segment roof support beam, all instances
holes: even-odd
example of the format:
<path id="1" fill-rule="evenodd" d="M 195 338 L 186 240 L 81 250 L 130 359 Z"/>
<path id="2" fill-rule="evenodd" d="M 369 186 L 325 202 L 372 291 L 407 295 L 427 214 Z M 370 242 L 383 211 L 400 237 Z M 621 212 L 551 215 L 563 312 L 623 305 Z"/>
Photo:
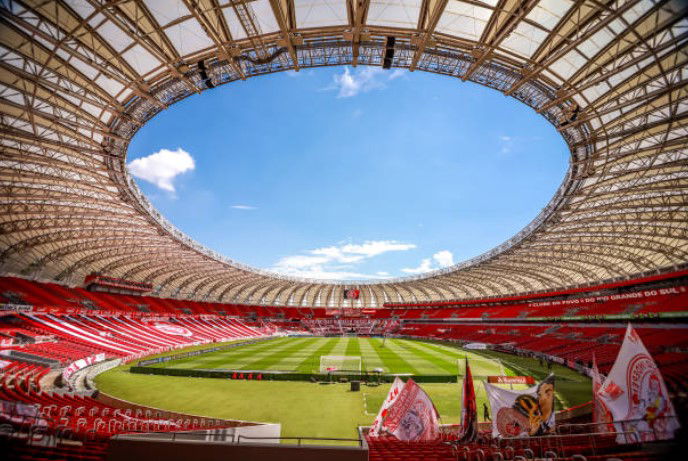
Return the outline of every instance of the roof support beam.
<path id="1" fill-rule="evenodd" d="M 475 51 L 477 54 L 476 59 L 470 66 L 462 77 L 463 82 L 468 80 L 473 74 L 477 70 L 487 61 L 491 58 L 496 48 L 501 44 L 503 40 L 509 36 L 523 19 L 539 2 L 539 0 L 529 0 L 523 3 L 516 2 L 512 4 L 512 9 L 508 11 L 503 10 L 511 0 L 501 0 L 496 8 L 484 30 L 479 43 L 483 48 Z M 507 16 L 502 19 L 503 15 Z"/>
<path id="2" fill-rule="evenodd" d="M 415 70 L 427 46 L 429 46 L 432 42 L 432 36 L 437 25 L 449 0 L 435 0 L 434 5 L 431 12 L 428 11 L 431 2 L 429 0 L 425 0 L 423 4 L 425 11 L 421 13 L 419 22 L 423 21 L 427 16 L 427 25 L 421 24 L 422 28 L 422 32 L 418 38 L 417 36 L 417 48 L 412 59 L 409 69 L 411 72 Z"/>
<path id="3" fill-rule="evenodd" d="M 219 30 L 217 30 L 205 14 L 211 14 L 201 10 L 196 0 L 183 0 L 189 10 L 214 43 L 222 57 L 227 60 L 231 68 L 239 75 L 242 80 L 246 80 L 246 76 L 241 66 L 232 59 L 232 51 L 234 44 L 231 39 L 231 35 L 216 0 L 211 0 L 215 19 L 218 25 Z M 224 34 L 224 37 L 219 36 Z"/>
<path id="4" fill-rule="evenodd" d="M 300 67 L 297 53 L 292 40 L 293 35 L 289 27 L 289 22 L 288 18 L 283 10 L 279 0 L 270 0 L 270 4 L 281 31 L 282 40 L 288 51 L 294 66 L 294 71 L 299 71 Z"/>
<path id="5" fill-rule="evenodd" d="M 596 22 L 597 15 L 589 20 L 595 24 L 589 27 L 579 27 L 577 31 L 584 29 L 586 31 L 576 36 L 565 46 L 558 48 L 551 53 L 543 57 L 533 68 L 529 70 L 504 93 L 508 96 L 511 95 L 519 88 L 532 79 L 537 76 L 550 65 L 571 51 L 598 32 L 609 25 L 638 3 L 629 1 L 621 6 L 617 9 L 612 11 L 603 19 Z M 666 0 L 660 0 L 660 2 L 653 6 L 653 9 L 659 8 Z M 602 6 L 601 9 L 606 10 L 607 8 Z"/>
<path id="6" fill-rule="evenodd" d="M 347 0 L 347 3 L 352 22 L 350 23 L 351 27 L 352 55 L 352 65 L 357 66 L 360 53 L 360 43 L 362 39 L 362 33 L 366 23 L 370 0 Z"/>

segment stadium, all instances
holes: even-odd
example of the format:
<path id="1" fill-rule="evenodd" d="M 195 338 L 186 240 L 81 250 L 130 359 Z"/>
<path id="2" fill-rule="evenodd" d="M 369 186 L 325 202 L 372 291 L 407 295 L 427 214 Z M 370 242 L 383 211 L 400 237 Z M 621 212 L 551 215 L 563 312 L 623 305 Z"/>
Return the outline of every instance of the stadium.
<path id="1" fill-rule="evenodd" d="M 688 5 L 680 0 L 7 0 L 0 2 L 0 188 L 0 445 L 7 460 L 235 459 L 366 460 L 677 460 L 688 417 L 688 121 L 687 117 Z M 146 197 L 128 171 L 127 156 L 133 137 L 156 116 L 180 101 L 250 77 L 338 66 L 432 74 L 493 89 L 541 116 L 561 137 L 570 155 L 565 176 L 549 203 L 519 232 L 480 256 L 417 275 L 369 280 L 329 280 L 286 275 L 242 264 L 199 243 L 174 226 Z"/>

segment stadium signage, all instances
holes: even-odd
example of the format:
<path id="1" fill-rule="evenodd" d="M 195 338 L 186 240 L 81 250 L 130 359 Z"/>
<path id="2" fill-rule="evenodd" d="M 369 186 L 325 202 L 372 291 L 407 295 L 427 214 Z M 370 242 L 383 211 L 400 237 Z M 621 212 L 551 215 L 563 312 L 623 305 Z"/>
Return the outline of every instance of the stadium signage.
<path id="1" fill-rule="evenodd" d="M 63 380 L 67 381 L 69 377 L 77 371 L 87 367 L 94 364 L 104 361 L 106 357 L 104 353 L 101 353 L 81 359 L 80 359 L 72 363 L 63 370 L 62 376 Z"/>
<path id="2" fill-rule="evenodd" d="M 179 336 L 190 337 L 194 334 L 188 329 L 184 327 L 178 325 L 174 325 L 169 323 L 157 323 L 153 325 L 156 329 L 166 334 Z"/>
<path id="3" fill-rule="evenodd" d="M 477 350 L 483 350 L 488 349 L 488 348 L 487 344 L 483 343 L 477 343 L 473 342 L 475 343 L 469 343 L 462 346 L 466 349 Z"/>
<path id="4" fill-rule="evenodd" d="M 524 384 L 533 386 L 532 385 L 536 382 L 532 376 L 488 376 L 488 383 L 495 384 Z"/>
<path id="5" fill-rule="evenodd" d="M 611 301 L 623 300 L 644 299 L 675 294 L 682 294 L 688 292 L 688 286 L 680 286 L 676 287 L 662 288 L 654 290 L 648 290 L 610 295 L 589 297 L 584 297 L 573 299 L 547 301 L 528 303 L 528 306 L 533 307 L 560 306 L 571 305 L 575 305 L 587 303 L 595 303 Z"/>
<path id="6" fill-rule="evenodd" d="M 333 309 L 325 309 L 325 315 L 330 316 L 358 317 L 361 317 L 363 313 L 363 310 L 358 308 L 337 308 Z"/>

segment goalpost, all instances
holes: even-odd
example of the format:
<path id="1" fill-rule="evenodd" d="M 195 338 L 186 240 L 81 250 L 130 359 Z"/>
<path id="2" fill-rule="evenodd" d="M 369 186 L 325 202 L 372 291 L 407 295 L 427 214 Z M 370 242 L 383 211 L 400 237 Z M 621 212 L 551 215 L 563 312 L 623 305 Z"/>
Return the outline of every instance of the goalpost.
<path id="1" fill-rule="evenodd" d="M 362 361 L 360 356 L 320 356 L 320 364 L 319 371 L 321 374 L 336 373 L 361 373 L 362 365 Z"/>

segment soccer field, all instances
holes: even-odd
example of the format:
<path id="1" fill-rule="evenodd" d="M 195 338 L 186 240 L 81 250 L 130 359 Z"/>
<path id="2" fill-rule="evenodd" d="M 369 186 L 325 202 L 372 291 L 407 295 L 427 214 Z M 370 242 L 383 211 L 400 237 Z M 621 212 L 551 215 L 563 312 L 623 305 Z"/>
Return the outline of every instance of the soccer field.
<path id="1" fill-rule="evenodd" d="M 99 375 L 96 379 L 98 389 L 107 394 L 129 401 L 158 408 L 198 415 L 241 420 L 282 423 L 282 436 L 338 437 L 355 438 L 357 425 L 370 425 L 391 385 L 385 384 L 375 387 L 363 386 L 360 392 L 350 392 L 348 384 L 319 384 L 300 381 L 254 381 L 130 374 L 128 364 Z M 164 364 L 170 367 L 197 368 L 285 370 L 308 372 L 319 369 L 320 355 L 360 355 L 362 369 L 382 368 L 396 373 L 457 374 L 457 360 L 468 354 L 473 373 L 479 417 L 482 422 L 482 406 L 486 399 L 482 376 L 500 374 L 502 365 L 506 374 L 531 375 L 537 380 L 544 378 L 550 371 L 540 366 L 537 360 L 489 351 L 468 352 L 452 345 L 410 340 L 387 339 L 384 348 L 380 338 L 333 338 L 299 337 L 282 338 Z M 555 365 L 557 408 L 571 407 L 590 400 L 591 386 L 589 379 L 561 366 Z M 420 384 L 434 402 L 444 424 L 459 423 L 461 386 L 456 383 Z"/>
<path id="2" fill-rule="evenodd" d="M 381 369 L 386 373 L 421 375 L 459 375 L 459 360 L 467 356 L 475 376 L 502 375 L 507 372 L 499 362 L 486 359 L 479 355 L 449 346 L 413 340 L 371 338 L 346 337 L 325 338 L 317 337 L 283 337 L 227 350 L 156 365 L 158 367 L 189 369 L 222 369 L 241 370 L 286 371 L 302 373 L 317 373 L 321 371 L 321 356 L 343 356 L 360 358 L 360 368 L 362 372 Z"/>

